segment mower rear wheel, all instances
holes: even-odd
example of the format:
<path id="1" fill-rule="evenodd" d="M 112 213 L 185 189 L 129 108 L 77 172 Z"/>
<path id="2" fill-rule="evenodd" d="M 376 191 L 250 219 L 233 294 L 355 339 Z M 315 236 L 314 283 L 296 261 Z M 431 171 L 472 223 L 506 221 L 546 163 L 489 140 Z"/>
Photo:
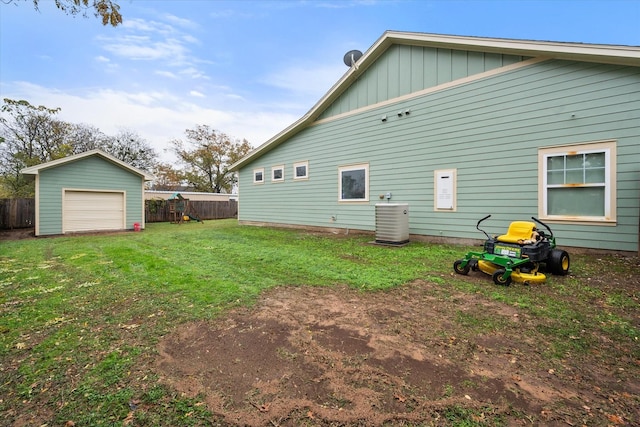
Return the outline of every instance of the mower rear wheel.
<path id="1" fill-rule="evenodd" d="M 453 265 L 454 271 L 459 274 L 466 275 L 469 273 L 471 267 L 469 262 L 464 266 L 466 267 L 461 267 L 463 260 L 456 260 Z"/>
<path id="2" fill-rule="evenodd" d="M 512 280 L 511 276 L 508 276 L 506 279 L 502 276 L 506 273 L 504 269 L 498 269 L 493 273 L 492 278 L 495 284 L 497 285 L 504 286 L 508 286 L 511 284 Z"/>
<path id="3" fill-rule="evenodd" d="M 569 254 L 563 250 L 555 249 L 550 252 L 548 263 L 548 267 L 551 273 L 555 275 L 559 275 L 563 276 L 568 274 L 569 269 L 570 265 L 570 261 Z"/>

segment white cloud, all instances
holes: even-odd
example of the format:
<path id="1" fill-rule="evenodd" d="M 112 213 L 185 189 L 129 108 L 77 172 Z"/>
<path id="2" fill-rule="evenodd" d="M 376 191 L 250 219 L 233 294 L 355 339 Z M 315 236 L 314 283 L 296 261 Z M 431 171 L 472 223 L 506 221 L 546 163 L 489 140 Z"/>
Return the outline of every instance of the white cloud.
<path id="1" fill-rule="evenodd" d="M 171 23 L 182 27 L 192 29 L 200 27 L 197 23 L 189 19 L 179 17 L 175 15 L 166 13 L 162 16 L 166 21 L 171 22 Z"/>
<path id="2" fill-rule="evenodd" d="M 100 56 L 95 57 L 95 61 L 96 61 L 99 67 L 100 67 L 105 71 L 109 73 L 113 73 L 119 70 L 119 65 L 117 63 L 113 63 L 110 59 L 104 56 L 100 55 Z"/>
<path id="3" fill-rule="evenodd" d="M 176 32 L 173 27 L 167 24 L 162 23 L 155 21 L 149 21 L 137 18 L 133 18 L 131 19 L 127 19 L 121 24 L 121 28 L 125 30 L 129 30 L 133 31 L 155 33 L 168 34 Z"/>
<path id="4" fill-rule="evenodd" d="M 193 79 L 209 79 L 209 78 L 205 73 L 198 69 L 194 67 L 189 67 L 179 71 L 180 74 L 184 76 L 189 77 Z"/>
<path id="5" fill-rule="evenodd" d="M 191 90 L 188 94 L 192 96 L 195 97 L 205 98 L 205 95 L 199 91 Z"/>
<path id="6" fill-rule="evenodd" d="M 236 94 L 228 94 L 224 96 L 229 99 L 242 101 L 246 101 L 246 99 L 240 95 Z"/>
<path id="7" fill-rule="evenodd" d="M 116 38 L 100 38 L 103 44 L 103 48 L 113 55 L 133 60 L 145 60 L 149 61 L 156 60 L 165 60 L 175 64 L 184 63 L 189 50 L 177 39 L 166 39 L 159 41 L 153 41 L 150 37 L 146 36 L 129 35 Z"/>
<path id="8" fill-rule="evenodd" d="M 181 38 L 185 41 L 192 44 L 200 44 L 200 40 L 193 36 L 186 34 L 184 35 L 182 35 Z"/>
<path id="9" fill-rule="evenodd" d="M 209 60 L 196 57 L 188 46 L 201 44 L 199 40 L 194 36 L 178 29 L 173 26 L 155 21 L 149 21 L 141 19 L 126 20 L 122 31 L 113 36 L 98 36 L 97 40 L 102 48 L 112 56 L 135 61 L 155 62 L 162 63 L 162 68 L 181 68 L 181 71 L 174 70 L 154 73 L 166 77 L 177 78 L 176 72 L 193 79 L 208 79 L 207 74 L 195 64 L 209 63 Z M 184 28 L 198 27 L 192 21 L 167 14 L 162 17 Z"/>
<path id="10" fill-rule="evenodd" d="M 213 12 L 212 12 L 208 15 L 213 19 L 230 19 L 231 17 L 238 16 L 242 16 L 244 15 L 240 13 L 239 14 L 237 10 L 227 9 L 223 9 L 225 10 L 217 10 Z"/>
<path id="11" fill-rule="evenodd" d="M 179 77 L 170 71 L 156 70 L 154 73 L 154 74 L 169 78 L 173 79 L 177 79 Z"/>
<path id="12" fill-rule="evenodd" d="M 163 161 L 174 162 L 175 158 L 166 150 L 170 148 L 170 141 L 185 138 L 184 131 L 200 124 L 206 124 L 233 137 L 247 140 L 254 146 L 258 146 L 269 139 L 299 118 L 291 114 L 266 112 L 218 110 L 202 106 L 166 92 L 148 92 L 128 93 L 123 91 L 102 89 L 83 93 L 70 93 L 25 82 L 3 82 L 2 87 L 3 96 L 13 99 L 27 99 L 34 105 L 44 105 L 51 108 L 60 107 L 59 118 L 72 123 L 83 123 L 95 126 L 108 135 L 113 135 L 123 128 L 135 131 L 155 148 Z"/>
<path id="13" fill-rule="evenodd" d="M 347 67 L 340 61 L 336 61 L 336 65 L 331 65 L 323 64 L 318 66 L 310 64 L 293 66 L 278 70 L 268 75 L 263 79 L 264 83 L 290 92 L 297 95 L 319 99 L 348 71 Z"/>

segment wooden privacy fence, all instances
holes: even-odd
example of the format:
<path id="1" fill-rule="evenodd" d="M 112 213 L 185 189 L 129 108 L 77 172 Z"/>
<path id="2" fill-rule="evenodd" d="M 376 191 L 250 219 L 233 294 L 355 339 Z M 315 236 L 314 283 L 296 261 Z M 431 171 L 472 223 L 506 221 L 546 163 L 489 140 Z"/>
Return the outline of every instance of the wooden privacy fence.
<path id="1" fill-rule="evenodd" d="M 192 216 L 196 216 L 202 220 L 233 218 L 237 217 L 237 200 L 231 200 L 227 201 L 188 201 L 190 207 L 189 211 Z M 145 219 L 147 223 L 156 222 L 168 222 L 172 220 L 169 210 L 169 202 L 165 200 L 145 200 Z"/>
<path id="2" fill-rule="evenodd" d="M 30 228 L 35 226 L 35 199 L 31 198 L 21 198 L 17 199 L 0 199 L 0 229 L 9 229 Z"/>
<path id="3" fill-rule="evenodd" d="M 35 199 L 31 198 L 25 198 L 21 199 L 0 199 L 0 229 L 9 229 L 30 228 L 35 227 Z M 196 213 L 201 220 L 221 219 L 237 217 L 237 201 L 233 200 L 227 201 L 189 201 L 192 213 Z M 145 200 L 145 218 L 146 222 L 166 222 L 170 221 L 169 209 L 168 202 L 164 200 Z"/>

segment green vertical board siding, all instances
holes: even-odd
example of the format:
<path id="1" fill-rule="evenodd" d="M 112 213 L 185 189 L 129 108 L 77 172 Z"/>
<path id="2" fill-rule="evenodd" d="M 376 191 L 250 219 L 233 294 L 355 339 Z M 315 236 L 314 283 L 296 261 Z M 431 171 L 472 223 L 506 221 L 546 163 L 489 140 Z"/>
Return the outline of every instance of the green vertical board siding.
<path id="1" fill-rule="evenodd" d="M 424 88 L 428 88 L 437 86 L 438 82 L 438 75 L 437 71 L 438 67 L 437 62 L 437 49 L 431 48 L 424 48 L 424 60 L 423 64 L 424 70 Z M 482 69 L 484 66 L 482 63 Z"/>
<path id="2" fill-rule="evenodd" d="M 401 87 L 400 87 L 402 80 L 400 73 L 401 68 L 402 68 L 400 55 L 401 51 L 400 46 L 392 46 L 386 53 L 388 60 L 386 67 L 388 69 L 387 82 L 387 94 L 388 98 L 395 98 L 401 95 Z M 353 94 L 349 94 L 349 96 L 353 96 Z M 405 59 L 403 55 L 403 59 Z"/>
<path id="3" fill-rule="evenodd" d="M 460 79 L 469 76 L 468 65 L 469 61 L 466 51 L 457 51 L 452 51 L 451 64 L 451 74 L 450 81 Z"/>
<path id="4" fill-rule="evenodd" d="M 39 225 L 40 235 L 62 234 L 62 211 L 63 189 L 126 191 L 126 228 L 133 228 L 134 222 L 143 223 L 143 178 L 128 171 L 98 156 L 92 156 L 41 171 L 39 177 Z"/>
<path id="5" fill-rule="evenodd" d="M 443 84 L 452 81 L 452 51 L 448 49 L 437 49 L 437 84 Z"/>
<path id="6" fill-rule="evenodd" d="M 425 82 L 424 61 L 425 53 L 423 48 L 412 46 L 410 51 L 411 55 L 410 62 L 410 75 L 409 80 L 410 88 L 409 92 L 415 92 L 420 90 L 425 87 Z"/>
<path id="7" fill-rule="evenodd" d="M 375 204 L 380 202 L 379 195 L 392 192 L 391 202 L 409 203 L 410 233 L 451 238 L 484 238 L 475 228 L 476 221 L 487 214 L 494 215 L 485 225 L 490 234 L 503 234 L 512 220 L 527 220 L 538 214 L 538 148 L 610 140 L 617 140 L 617 221 L 615 225 L 560 223 L 552 226 L 560 245 L 631 251 L 638 251 L 638 223 L 640 179 L 640 68 L 551 60 L 533 64 L 389 105 L 384 105 L 308 127 L 287 141 L 255 160 L 240 171 L 240 220 L 370 230 L 375 229 Z M 338 204 L 338 166 L 368 162 L 370 175 L 370 201 L 363 205 Z M 457 169 L 457 211 L 434 212 L 434 170 Z M 257 185 L 252 184 L 252 169 L 263 166 L 267 172 L 271 166 L 285 164 L 286 182 Z M 309 180 L 297 181 L 292 180 L 292 163 L 309 160 Z M 412 110 L 409 116 L 397 117 L 396 111 Z M 497 55 L 485 55 L 484 60 L 496 61 Z M 381 115 L 389 115 L 386 123 L 380 120 Z"/>
<path id="8" fill-rule="evenodd" d="M 326 118 L 428 88 L 521 61 L 523 57 L 477 52 L 472 52 L 414 46 L 394 45 L 389 48 L 355 83 L 330 106 L 323 112 L 320 118 Z"/>
<path id="9" fill-rule="evenodd" d="M 467 52 L 468 61 L 467 67 L 468 75 L 473 75 L 481 73 L 486 71 L 484 61 L 484 53 L 480 52 Z"/>

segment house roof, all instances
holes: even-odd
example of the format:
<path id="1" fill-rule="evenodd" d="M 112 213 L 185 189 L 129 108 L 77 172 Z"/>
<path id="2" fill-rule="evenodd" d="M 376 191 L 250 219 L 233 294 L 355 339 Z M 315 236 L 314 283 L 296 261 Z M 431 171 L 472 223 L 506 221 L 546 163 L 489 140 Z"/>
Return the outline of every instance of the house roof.
<path id="1" fill-rule="evenodd" d="M 22 169 L 20 173 L 27 175 L 38 175 L 41 171 L 56 167 L 90 157 L 97 156 L 118 166 L 134 174 L 141 176 L 146 182 L 154 179 L 153 175 L 147 172 L 132 166 L 98 149 L 94 149 L 86 152 L 51 161 Z"/>
<path id="2" fill-rule="evenodd" d="M 235 171 L 274 148 L 314 122 L 323 111 L 329 106 L 383 54 L 390 46 L 398 44 L 447 49 L 473 51 L 531 57 L 538 57 L 633 66 L 640 67 L 640 46 L 609 45 L 508 39 L 445 35 L 410 32 L 386 31 L 363 55 L 305 115 L 273 137 L 250 152 L 237 162 L 230 166 L 230 170 Z"/>

